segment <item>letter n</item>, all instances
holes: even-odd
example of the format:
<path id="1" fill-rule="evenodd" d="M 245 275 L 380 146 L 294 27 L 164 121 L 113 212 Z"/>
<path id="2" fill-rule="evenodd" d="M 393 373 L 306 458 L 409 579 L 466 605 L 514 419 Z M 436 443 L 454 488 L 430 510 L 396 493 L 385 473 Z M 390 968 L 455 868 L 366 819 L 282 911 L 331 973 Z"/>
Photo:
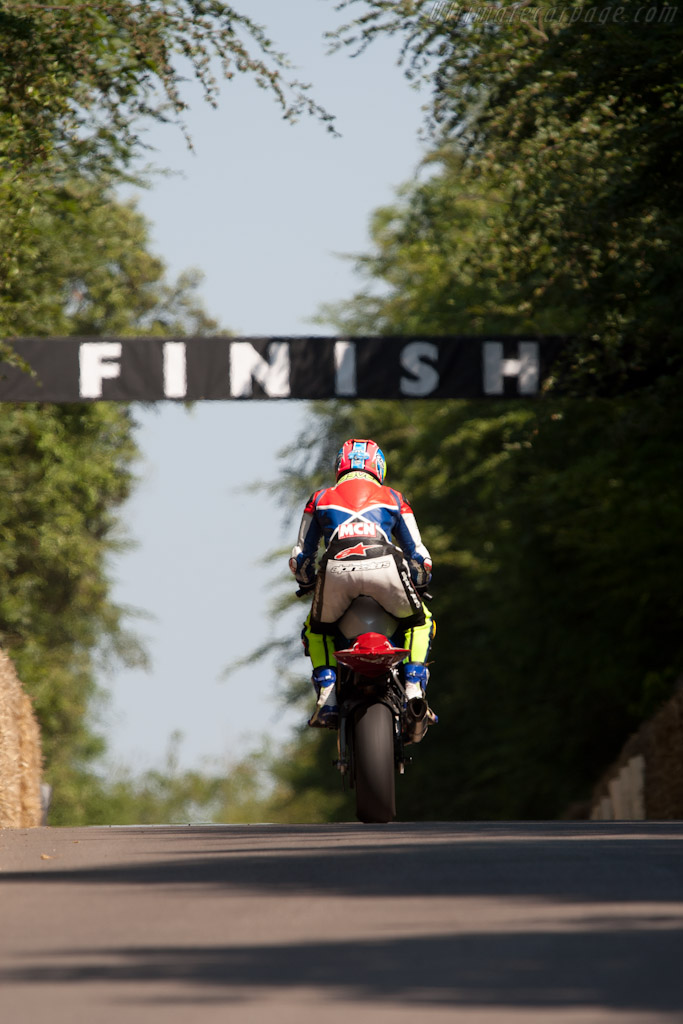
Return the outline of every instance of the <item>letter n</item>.
<path id="1" fill-rule="evenodd" d="M 290 355 L 288 341 L 271 341 L 267 348 L 267 358 L 263 357 L 250 342 L 230 341 L 230 394 L 232 398 L 252 398 L 254 381 L 261 385 L 266 396 L 270 398 L 288 398 L 291 392 L 290 379 Z"/>

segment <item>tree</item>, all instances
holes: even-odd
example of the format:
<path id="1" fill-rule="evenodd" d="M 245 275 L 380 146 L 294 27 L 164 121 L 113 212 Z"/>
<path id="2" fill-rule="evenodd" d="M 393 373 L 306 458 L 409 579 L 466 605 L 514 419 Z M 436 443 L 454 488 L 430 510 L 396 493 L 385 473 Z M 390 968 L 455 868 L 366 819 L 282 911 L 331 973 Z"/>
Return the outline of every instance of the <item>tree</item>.
<path id="1" fill-rule="evenodd" d="M 370 436 L 382 441 L 390 480 L 408 494 L 435 562 L 433 610 L 437 621 L 429 699 L 441 718 L 418 748 L 398 788 L 399 816 L 407 820 L 554 818 L 589 799 L 593 785 L 632 731 L 667 698 L 683 670 L 678 624 L 683 607 L 683 590 L 677 569 L 681 556 L 681 413 L 673 381 L 668 398 L 660 392 L 580 403 L 573 399 L 499 403 L 443 402 L 348 402 L 316 406 L 317 429 L 296 440 L 303 472 L 282 475 L 281 492 L 293 504 L 330 475 L 331 453 L 345 436 Z M 297 746 L 276 764 L 274 775 L 281 787 L 269 820 L 335 820 L 354 817 L 351 801 L 342 797 L 329 737 L 304 729 Z M 283 659 L 291 669 L 297 663 L 294 639 Z"/>
<path id="2" fill-rule="evenodd" d="M 0 7 L 0 338 L 22 335 L 207 333 L 217 328 L 196 299 L 197 273 L 188 272 L 174 283 L 166 281 L 163 262 L 149 251 L 148 227 L 132 205 L 115 202 L 114 188 L 131 177 L 132 160 L 143 150 L 140 131 L 145 118 L 183 123 L 182 81 L 188 73 L 200 81 L 209 102 L 215 103 L 219 80 L 246 73 L 275 98 L 287 120 L 311 112 L 332 128 L 331 118 L 309 98 L 307 86 L 289 78 L 288 64 L 257 23 L 220 0 L 100 0 L 87 4 L 4 0 Z M 97 660 L 107 647 L 123 659 L 141 659 L 142 653 L 124 629 L 124 611 L 111 603 L 107 559 L 121 542 L 116 512 L 132 488 L 136 453 L 132 410 L 105 404 L 43 405 L 4 406 L 0 414 L 0 530 L 0 641 L 9 649 L 35 702 L 43 733 L 49 779 L 55 787 L 54 824 L 90 821 L 104 789 L 90 768 L 104 746 L 95 730 Z M 0 356 L 13 359 L 10 345 L 3 345 Z"/>
<path id="3" fill-rule="evenodd" d="M 108 557 L 124 543 L 116 513 L 133 488 L 136 456 L 134 411 L 112 403 L 2 405 L 0 415 L 0 641 L 14 659 L 23 682 L 34 699 L 43 739 L 48 777 L 55 789 L 52 820 L 54 824 L 88 822 L 103 792 L 90 767 L 105 748 L 96 730 L 97 705 L 103 696 L 96 682 L 99 668 L 107 655 L 132 664 L 144 660 L 144 653 L 125 627 L 127 612 L 111 602 Z M 45 192 L 34 209 L 31 248 L 21 252 L 21 273 L 15 279 L 3 313 L 10 332 L 43 335 L 85 333 L 206 333 L 217 328 L 196 299 L 193 275 L 187 275 L 175 284 L 166 281 L 164 263 L 149 252 L 147 223 L 131 204 L 116 204 L 109 190 L 79 178 Z"/>
<path id="4" fill-rule="evenodd" d="M 262 27 L 221 0 L 145 0 L 140 4 L 124 0 L 97 0 L 93 3 L 50 4 L 16 0 L 5 0 L 0 15 L 0 104 L 4 161 L 14 173 L 40 175 L 45 162 L 58 169 L 75 154 L 82 167 L 125 167 L 134 151 L 140 147 L 139 128 L 142 119 L 150 117 L 160 120 L 181 119 L 185 106 L 180 86 L 188 70 L 198 79 L 209 102 L 215 103 L 218 90 L 215 60 L 221 75 L 227 81 L 239 72 L 251 75 L 259 87 L 269 90 L 289 121 L 303 112 L 313 112 L 331 124 L 331 118 L 308 97 L 308 86 L 285 78 L 289 65 L 285 56 L 276 50 Z"/>
<path id="5" fill-rule="evenodd" d="M 216 330 L 216 322 L 206 315 L 195 295 L 201 276 L 190 270 L 172 284 L 166 281 L 164 261 L 149 251 L 149 227 L 132 202 L 117 203 L 113 187 L 105 180 L 97 183 L 81 176 L 47 186 L 34 198 L 30 227 L 25 234 L 22 247 L 15 255 L 16 274 L 6 289 L 0 312 L 1 333 L 7 336 L 48 336 L 151 333 L 209 333 Z"/>
<path id="6" fill-rule="evenodd" d="M 426 78 L 432 87 L 431 130 L 439 146 L 450 145 L 461 155 L 463 183 L 483 180 L 503 193 L 505 203 L 496 232 L 497 274 L 535 320 L 548 309 L 567 309 L 580 337 L 562 379 L 565 387 L 587 393 L 615 394 L 677 370 L 681 364 L 681 327 L 676 311 L 683 225 L 683 189 L 681 185 L 682 23 L 673 7 L 658 8 L 654 22 L 636 0 L 622 4 L 574 2 L 561 9 L 521 4 L 479 5 L 468 14 L 457 5 L 432 4 L 430 0 L 364 0 L 365 13 L 339 33 L 338 44 L 363 49 L 379 34 L 402 35 L 402 55 L 409 76 Z M 481 266 L 477 258 L 470 261 L 473 279 Z"/>
<path id="7" fill-rule="evenodd" d="M 212 821 L 226 823 L 260 822 L 270 819 L 269 796 L 266 773 L 270 755 L 267 748 L 251 753 L 237 763 L 207 760 L 200 770 L 182 770 L 179 766 L 179 751 L 183 737 L 175 732 L 170 740 L 164 764 L 134 777 L 126 768 L 113 771 L 105 784 L 100 784 L 96 799 L 91 800 L 88 818 L 89 824 L 183 824 Z"/>
<path id="8" fill-rule="evenodd" d="M 526 293 L 506 271 L 508 256 L 503 236 L 509 194 L 501 186 L 496 187 L 482 174 L 471 174 L 461 154 L 446 146 L 428 155 L 423 164 L 424 177 L 398 190 L 396 203 L 373 212 L 370 228 L 372 252 L 355 257 L 356 269 L 366 284 L 365 290 L 335 305 L 323 306 L 317 319 L 319 323 L 333 324 L 341 333 L 398 335 L 403 334 L 479 334 L 483 331 L 509 333 L 564 334 L 583 325 L 581 307 L 551 306 L 535 307 Z"/>
<path id="9" fill-rule="evenodd" d="M 571 5 L 583 21 L 529 26 L 514 20 L 515 5 L 496 7 L 512 24 L 429 18 L 431 3 L 369 1 L 364 14 L 341 37 L 362 47 L 380 32 L 401 32 L 409 74 L 430 73 L 435 151 L 425 170 L 437 172 L 403 190 L 395 206 L 379 211 L 373 219 L 373 252 L 357 259 L 369 285 L 352 300 L 322 311 L 341 333 L 575 332 L 578 341 L 558 379 L 539 403 L 339 403 L 333 408 L 316 407 L 316 438 L 297 442 L 318 482 L 329 474 L 333 453 L 345 436 L 374 436 L 387 452 L 390 476 L 411 498 L 435 560 L 436 657 L 431 695 L 441 723 L 429 733 L 401 787 L 401 815 L 416 818 L 552 818 L 590 797 L 591 787 L 637 725 L 670 695 L 683 670 L 679 625 L 683 598 L 677 567 L 681 558 L 681 329 L 676 310 L 682 227 L 680 199 L 680 28 L 662 20 L 649 35 L 637 24 L 635 5 L 625 5 L 630 21 L 616 24 L 614 5 Z M 290 806 L 320 794 L 324 739 L 309 739 L 281 770 L 300 787 Z M 286 495 L 309 493 L 302 472 L 280 482 Z"/>
<path id="10" fill-rule="evenodd" d="M 198 78 L 208 102 L 215 103 L 218 90 L 217 72 L 226 81 L 238 73 L 252 75 L 257 85 L 271 93 L 289 121 L 306 112 L 318 116 L 332 129 L 332 118 L 309 97 L 308 86 L 288 78 L 288 60 L 277 51 L 262 27 L 221 0 L 98 0 L 92 3 L 47 4 L 22 0 L 4 0 L 0 14 L 0 302 L 20 271 L 17 262 L 27 232 L 31 234 L 34 201 L 44 188 L 79 176 L 101 180 L 102 175 L 126 178 L 133 158 L 141 149 L 140 126 L 146 118 L 181 121 L 185 107 L 181 86 L 188 72 Z"/>
<path id="11" fill-rule="evenodd" d="M 132 483 L 131 465 L 135 455 L 130 416 L 104 403 L 96 406 L 52 405 L 4 406 L 0 422 L 0 474 L 3 480 L 0 508 L 3 542 L 0 548 L 0 638 L 15 662 L 19 674 L 35 702 L 50 781 L 56 785 L 56 804 L 72 809 L 81 798 L 74 784 L 88 762 L 103 749 L 101 741 L 91 732 L 89 718 L 97 691 L 93 672 L 96 652 L 106 644 L 129 661 L 139 660 L 141 653 L 121 629 L 122 611 L 110 603 L 104 556 L 115 547 L 115 509 L 126 499 Z"/>

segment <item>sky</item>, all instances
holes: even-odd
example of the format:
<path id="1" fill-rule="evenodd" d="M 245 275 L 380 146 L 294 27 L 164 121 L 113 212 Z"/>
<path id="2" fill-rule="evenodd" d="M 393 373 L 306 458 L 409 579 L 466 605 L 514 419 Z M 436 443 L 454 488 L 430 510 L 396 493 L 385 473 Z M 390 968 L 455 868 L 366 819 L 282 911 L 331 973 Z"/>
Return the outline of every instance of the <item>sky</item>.
<path id="1" fill-rule="evenodd" d="M 192 82 L 184 90 L 191 107 L 185 118 L 195 150 L 189 153 L 181 131 L 172 126 L 152 126 L 145 136 L 154 165 L 174 173 L 153 176 L 151 187 L 133 194 L 150 223 L 152 250 L 165 260 L 170 278 L 193 266 L 204 273 L 200 299 L 222 327 L 243 336 L 324 334 L 333 331 L 310 322 L 321 304 L 350 298 L 361 284 L 347 255 L 370 250 L 369 223 L 373 210 L 394 200 L 396 188 L 416 175 L 424 149 L 419 137 L 426 93 L 413 90 L 397 64 L 399 40 L 385 40 L 354 60 L 343 52 L 329 57 L 323 35 L 344 21 L 330 0 L 244 0 L 243 10 L 266 27 L 271 38 L 296 66 L 296 77 L 312 83 L 314 99 L 337 117 L 338 139 L 312 118 L 288 124 L 271 97 L 243 75 L 224 85 L 217 110 L 209 108 Z M 181 768 L 236 761 L 268 738 L 285 742 L 301 713 L 285 709 L 278 695 L 278 676 L 273 662 L 246 665 L 223 679 L 225 669 L 246 658 L 275 631 L 298 630 L 308 608 L 303 605 L 275 628 L 268 613 L 269 602 L 286 582 L 286 555 L 279 564 L 263 564 L 268 554 L 294 544 L 299 516 L 285 526 L 283 510 L 273 497 L 247 490 L 251 483 L 275 479 L 282 467 L 277 455 L 303 431 L 316 428 L 305 403 L 293 401 L 197 402 L 191 410 L 170 401 L 136 409 L 137 441 L 143 455 L 135 494 L 121 510 L 122 529 L 135 546 L 111 561 L 114 601 L 145 614 L 128 622 L 145 642 L 151 659 L 151 671 L 117 669 L 100 680 L 111 697 L 100 723 L 108 742 L 111 763 L 137 771 L 162 765 L 173 733 L 182 733 L 179 757 Z M 308 675 L 309 665 L 302 653 L 293 667 Z"/>

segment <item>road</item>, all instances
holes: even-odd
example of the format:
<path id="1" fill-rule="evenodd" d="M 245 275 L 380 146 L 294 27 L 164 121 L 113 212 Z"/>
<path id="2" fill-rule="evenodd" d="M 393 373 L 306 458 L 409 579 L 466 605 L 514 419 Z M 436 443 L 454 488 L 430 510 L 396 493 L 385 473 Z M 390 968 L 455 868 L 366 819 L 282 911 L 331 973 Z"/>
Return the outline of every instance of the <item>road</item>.
<path id="1" fill-rule="evenodd" d="M 124 1019 L 131 1024 L 260 1024 L 264 1022 L 395 1024 L 447 1021 L 457 1024 L 683 1022 L 683 823 L 477 823 L 298 826 L 265 825 L 0 831 L 0 1019 L 11 1024 L 113 1024 Z"/>

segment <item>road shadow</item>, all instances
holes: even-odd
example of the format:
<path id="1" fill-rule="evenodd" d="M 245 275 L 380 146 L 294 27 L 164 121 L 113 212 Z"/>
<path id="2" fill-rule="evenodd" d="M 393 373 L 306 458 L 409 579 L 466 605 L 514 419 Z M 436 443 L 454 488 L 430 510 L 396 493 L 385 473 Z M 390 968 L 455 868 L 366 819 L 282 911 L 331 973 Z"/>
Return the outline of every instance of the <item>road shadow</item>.
<path id="1" fill-rule="evenodd" d="M 165 827 L 151 832 L 159 837 L 159 857 L 123 864 L 116 856 L 117 840 L 130 841 L 131 830 L 92 830 L 91 835 L 105 832 L 112 851 L 112 865 L 60 869 L 57 860 L 37 870 L 0 872 L 0 889 L 9 884 L 135 885 L 164 887 L 177 885 L 266 892 L 360 896 L 518 896 L 601 903 L 683 902 L 683 823 L 635 825 L 503 824 L 479 823 L 473 825 L 323 826 Z M 168 835 L 176 840 L 173 857 L 163 845 Z"/>
<path id="2" fill-rule="evenodd" d="M 683 900 L 683 825 L 493 825 L 361 826 L 196 828 L 147 830 L 145 860 L 121 864 L 116 843 L 131 836 L 111 829 L 105 845 L 113 863 L 62 869 L 55 858 L 36 870 L 0 873 L 0 907 L 4 887 L 43 886 L 79 887 L 78 900 L 87 900 L 89 887 L 176 889 L 209 897 L 220 894 L 294 896 L 304 902 L 322 896 L 403 899 L 407 897 L 483 897 L 528 900 L 532 915 L 533 901 L 581 904 L 581 911 L 554 927 L 527 919 L 517 931 L 483 930 L 467 920 L 467 903 L 459 904 L 457 918 L 440 933 L 372 939 L 334 940 L 335 921 L 329 920 L 329 941 L 246 944 L 191 946 L 124 945 L 31 952 L 0 971 L 0 988 L 5 985 L 137 984 L 136 994 L 158 1003 L 169 997 L 161 982 L 173 982 L 173 1000 L 231 1002 L 254 999 L 259 990 L 302 987 L 318 989 L 326 1001 L 357 1000 L 420 1006 L 598 1007 L 639 1011 L 644 1015 L 683 1012 L 683 920 L 676 915 Z M 87 836 L 101 840 L 103 830 L 93 830 Z M 616 925 L 613 905 L 621 907 Z"/>
<path id="3" fill-rule="evenodd" d="M 239 947 L 231 946 L 150 948 L 136 947 L 61 950 L 53 967 L 48 961 L 0 971 L 0 985 L 104 985 L 111 991 L 120 983 L 149 984 L 148 1000 L 163 1000 L 159 983 L 173 982 L 173 1002 L 246 1001 L 268 989 L 316 988 L 324 1001 L 393 1002 L 419 1010 L 424 1005 L 524 1007 L 598 1007 L 650 1014 L 683 1010 L 683 991 L 679 983 L 683 949 L 683 929 L 666 932 L 640 925 L 630 930 L 580 931 L 572 934 L 540 931 L 531 933 L 433 936 L 381 940 Z"/>

